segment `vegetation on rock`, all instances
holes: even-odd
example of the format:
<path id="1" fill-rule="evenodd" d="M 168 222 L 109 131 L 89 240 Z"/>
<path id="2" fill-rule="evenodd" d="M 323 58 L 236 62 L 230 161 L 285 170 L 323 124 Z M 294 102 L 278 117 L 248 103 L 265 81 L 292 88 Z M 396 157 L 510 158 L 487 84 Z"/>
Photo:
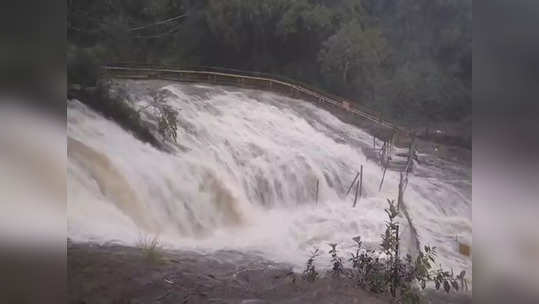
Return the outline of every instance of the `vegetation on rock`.
<path id="1" fill-rule="evenodd" d="M 452 288 L 456 291 L 468 289 L 468 283 L 465 277 L 466 271 L 461 271 L 456 277 L 452 271 L 443 270 L 441 266 L 435 270 L 436 260 L 436 247 L 424 246 L 424 250 L 420 250 L 414 260 L 410 254 L 406 255 L 404 259 L 400 257 L 399 246 L 399 226 L 395 219 L 400 214 L 393 201 L 388 200 L 389 207 L 385 210 L 388 216 L 385 233 L 381 237 L 380 250 L 370 249 L 364 249 L 360 237 L 354 238 L 356 249 L 349 260 L 352 265 L 352 269 L 345 269 L 342 258 L 337 255 L 337 244 L 328 244 L 332 248 L 329 252 L 332 265 L 332 269 L 328 273 L 334 278 L 344 276 L 350 279 L 357 287 L 362 288 L 374 293 L 387 294 L 401 303 L 422 303 L 423 298 L 419 289 L 425 289 L 428 282 L 433 282 L 436 289 L 442 287 L 445 292 L 449 293 Z M 311 256 L 307 262 L 307 266 L 304 272 L 304 278 L 311 282 L 320 275 L 315 271 L 314 259 L 318 254 Z"/>

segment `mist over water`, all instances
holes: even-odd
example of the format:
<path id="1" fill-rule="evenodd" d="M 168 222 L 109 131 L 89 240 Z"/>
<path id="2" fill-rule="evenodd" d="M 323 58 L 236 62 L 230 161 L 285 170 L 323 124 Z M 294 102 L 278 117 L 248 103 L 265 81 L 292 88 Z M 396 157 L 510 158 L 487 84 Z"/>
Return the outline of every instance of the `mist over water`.
<path id="1" fill-rule="evenodd" d="M 140 109 L 151 102 L 156 93 L 163 95 L 163 100 L 178 112 L 178 144 L 169 144 L 170 152 L 161 151 L 140 141 L 119 126 L 75 100 L 68 102 L 68 234 L 73 241 L 112 242 L 135 245 L 140 238 L 149 235 L 158 235 L 162 243 L 168 248 L 186 248 L 207 251 L 226 249 L 258 252 L 271 259 L 301 267 L 314 246 L 326 253 L 329 243 L 338 243 L 346 259 L 353 246 L 352 237 L 361 236 L 368 246 L 377 246 L 385 227 L 387 200 L 397 198 L 399 174 L 388 170 L 382 190 L 378 191 L 382 170 L 375 161 L 366 157 L 366 151 L 372 147 L 372 136 L 353 126 L 344 123 L 328 112 L 310 103 L 262 91 L 149 81 L 126 81 L 121 83 L 128 91 L 133 108 Z M 404 201 L 418 236 L 412 234 L 408 222 L 404 217 L 400 219 L 404 251 L 414 252 L 416 237 L 421 245 L 438 246 L 440 262 L 445 266 L 471 273 L 471 258 L 459 254 L 456 239 L 471 245 L 471 177 L 466 174 L 466 170 L 448 162 L 421 162 L 410 178 Z M 356 207 L 352 209 L 353 195 L 343 196 L 360 166 L 364 165 L 363 194 Z M 151 107 L 142 111 L 145 120 L 155 123 Z M 316 204 L 315 187 L 319 179 L 319 198 Z"/>

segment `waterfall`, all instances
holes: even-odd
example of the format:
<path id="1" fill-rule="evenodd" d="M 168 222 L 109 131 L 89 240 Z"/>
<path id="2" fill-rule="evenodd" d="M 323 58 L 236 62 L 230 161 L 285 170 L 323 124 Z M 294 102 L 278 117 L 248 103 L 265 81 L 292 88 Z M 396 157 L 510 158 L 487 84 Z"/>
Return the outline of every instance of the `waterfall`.
<path id="1" fill-rule="evenodd" d="M 388 170 L 382 190 L 378 191 L 382 171 L 375 160 L 368 159 L 366 151 L 372 147 L 372 137 L 357 127 L 344 123 L 330 113 L 308 102 L 263 91 L 145 80 L 119 82 L 129 94 L 130 106 L 141 111 L 144 120 L 155 124 L 155 116 L 148 104 L 160 93 L 161 100 L 177 112 L 178 130 L 177 144 L 169 143 L 170 151 L 162 151 L 140 141 L 126 130 L 75 100 L 68 101 L 68 234 L 73 241 L 114 242 L 134 245 L 142 235 L 157 235 L 167 247 L 206 250 L 229 249 L 257 251 L 271 258 L 301 266 L 314 245 L 325 251 L 328 243 L 337 242 L 343 251 L 352 251 L 352 237 L 361 236 L 368 246 L 377 246 L 385 227 L 387 199 L 396 199 L 398 190 L 399 174 Z M 456 169 L 445 171 L 438 167 L 419 163 L 416 174 L 411 175 L 405 200 L 420 243 L 438 247 L 440 260 L 444 265 L 466 270 L 471 274 L 471 258 L 459 255 L 455 236 L 471 244 L 471 181 L 455 173 Z M 363 194 L 356 207 L 352 208 L 353 196 L 344 197 L 344 193 L 361 165 L 364 165 Z M 410 230 L 406 221 L 402 221 L 404 251 L 413 249 L 406 242 Z M 316 205 L 315 188 L 319 181 L 319 197 Z"/>

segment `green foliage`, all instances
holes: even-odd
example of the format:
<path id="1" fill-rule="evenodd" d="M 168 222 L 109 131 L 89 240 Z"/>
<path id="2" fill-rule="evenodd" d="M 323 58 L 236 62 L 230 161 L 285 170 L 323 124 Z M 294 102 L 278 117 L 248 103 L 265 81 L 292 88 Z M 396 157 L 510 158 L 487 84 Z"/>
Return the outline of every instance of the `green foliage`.
<path id="1" fill-rule="evenodd" d="M 433 267 L 436 263 L 436 247 L 424 246 L 423 250 L 419 250 L 418 254 L 415 260 L 409 253 L 402 259 L 399 252 L 399 227 L 396 221 L 399 211 L 392 200 L 387 199 L 389 207 L 385 209 L 388 219 L 385 232 L 382 236 L 382 240 L 379 251 L 374 249 L 363 249 L 361 237 L 355 237 L 356 249 L 349 260 L 352 265 L 352 271 L 345 270 L 344 260 L 338 255 L 336 243 L 329 244 L 331 248 L 329 252 L 332 265 L 330 273 L 332 278 L 340 278 L 345 274 L 359 287 L 380 294 L 389 294 L 399 303 L 419 304 L 425 302 L 420 291 L 426 288 L 428 282 L 433 282 L 437 290 L 442 287 L 445 292 L 464 290 L 468 290 L 468 283 L 465 277 L 466 271 L 461 271 L 456 277 L 452 271 L 443 270 L 441 266 L 433 271 Z M 305 280 L 312 282 L 319 278 L 319 273 L 315 270 L 314 261 L 319 255 L 319 250 L 315 249 L 307 261 L 303 276 Z"/>
<path id="2" fill-rule="evenodd" d="M 307 260 L 306 267 L 303 273 L 303 279 L 309 282 L 313 282 L 318 279 L 319 275 L 314 264 L 315 259 L 320 255 L 319 249 L 315 248 L 311 253 L 311 257 Z"/>
<path id="3" fill-rule="evenodd" d="M 91 92 L 85 96 L 82 96 L 81 101 L 83 102 L 95 110 L 101 112 L 104 116 L 113 120 L 125 129 L 131 132 L 142 141 L 149 143 L 158 149 L 163 148 L 161 144 L 150 131 L 149 127 L 141 118 L 139 112 L 134 109 L 127 101 L 128 97 L 126 92 L 121 89 L 113 94 L 111 91 L 111 84 L 107 82 L 105 83 L 99 83 L 95 92 Z"/>
<path id="4" fill-rule="evenodd" d="M 448 293 L 452 288 L 457 291 L 460 289 L 468 290 L 468 283 L 465 277 L 465 271 L 463 270 L 460 274 L 455 277 L 453 271 L 447 271 L 443 270 L 440 265 L 440 268 L 434 272 L 433 276 L 433 280 L 435 284 L 436 289 L 439 290 L 442 285 L 444 291 Z"/>
<path id="5" fill-rule="evenodd" d="M 161 135 L 167 140 L 171 140 L 177 143 L 177 113 L 169 106 L 166 105 L 159 107 L 161 113 L 160 114 L 158 125 L 158 130 Z"/>
<path id="6" fill-rule="evenodd" d="M 455 277 L 452 271 L 447 271 L 440 268 L 434 271 L 432 266 L 436 264 L 436 247 L 424 246 L 415 259 L 408 253 L 403 260 L 399 253 L 399 237 L 398 226 L 396 222 L 399 212 L 395 206 L 394 201 L 388 200 L 388 208 L 385 209 L 388 219 L 385 232 L 382 236 L 381 251 L 362 248 L 361 237 L 354 238 L 356 249 L 349 260 L 352 264 L 352 278 L 357 286 L 375 293 L 391 294 L 400 303 L 422 303 L 423 299 L 420 290 L 426 288 L 428 282 L 433 282 L 438 290 L 441 286 L 448 293 L 452 288 L 456 291 L 468 289 L 468 284 L 465 278 L 465 270 Z M 333 262 L 337 252 L 330 251 Z M 336 248 L 336 244 L 331 244 L 332 248 Z"/>
<path id="7" fill-rule="evenodd" d="M 329 253 L 331 257 L 332 268 L 331 272 L 333 277 L 339 277 L 343 275 L 344 271 L 343 261 L 342 257 L 339 256 L 336 248 L 337 244 L 333 243 L 328 245 L 331 247 Z"/>
<path id="8" fill-rule="evenodd" d="M 396 249 L 398 245 L 398 224 L 393 220 L 398 216 L 398 212 L 393 200 L 388 200 L 389 208 L 385 209 L 385 211 L 388 216 L 389 220 L 386 224 L 386 228 L 385 232 L 381 236 L 382 240 L 381 247 L 386 254 L 392 258 L 397 255 Z"/>
<path id="9" fill-rule="evenodd" d="M 472 0 L 445 1 L 431 0 L 294 0 L 223 0 L 201 1 L 186 0 L 72 1 L 68 2 L 68 71 L 70 83 L 90 85 L 95 81 L 96 66 L 109 62 L 126 61 L 144 63 L 217 66 L 272 73 L 296 79 L 368 106 L 401 123 L 413 124 L 462 119 L 471 114 L 472 61 L 471 40 Z M 162 21 L 185 15 L 168 22 Z"/>
<path id="10" fill-rule="evenodd" d="M 153 98 L 153 103 L 152 103 L 138 111 L 139 112 L 142 110 L 150 108 L 154 109 L 157 113 L 158 131 L 163 138 L 168 141 L 173 141 L 175 144 L 177 141 L 177 112 L 170 106 L 166 103 L 165 99 L 168 95 L 168 91 L 157 91 Z"/>
<path id="11" fill-rule="evenodd" d="M 112 81 L 100 82 L 96 89 L 88 90 L 83 90 L 76 96 L 74 96 L 93 109 L 100 112 L 106 117 L 113 120 L 126 130 L 130 132 L 139 139 L 150 144 L 159 149 L 164 149 L 162 142 L 152 133 L 152 127 L 150 123 L 141 118 L 141 112 L 148 109 L 152 109 L 157 123 L 157 130 L 164 141 L 168 141 L 176 143 L 178 130 L 177 123 L 177 112 L 164 101 L 165 95 L 159 92 L 154 96 L 154 100 L 149 105 L 137 110 L 130 104 L 128 95 L 123 88 L 112 88 Z"/>
<path id="12" fill-rule="evenodd" d="M 363 250 L 360 238 L 355 239 L 356 245 L 356 251 L 349 260 L 352 262 L 352 269 L 356 270 L 352 274 L 352 279 L 356 281 L 357 286 L 364 288 L 376 293 L 380 293 L 384 292 L 386 283 L 385 266 L 383 262 L 376 254 L 375 250 Z"/>
<path id="13" fill-rule="evenodd" d="M 340 30 L 325 41 L 319 55 L 322 70 L 325 78 L 331 82 L 336 84 L 340 83 L 341 87 L 346 88 L 349 84 L 350 79 L 361 80 L 365 89 L 369 85 L 381 68 L 388 55 L 387 44 L 379 29 L 375 28 L 364 29 L 358 22 L 352 22 L 344 25 Z"/>
<path id="14" fill-rule="evenodd" d="M 327 7 L 317 4 L 313 5 L 307 1 L 296 1 L 291 3 L 282 16 L 277 24 L 276 33 L 280 36 L 284 38 L 299 34 L 305 35 L 307 32 L 311 35 L 317 33 L 323 33 L 332 29 L 332 11 Z"/>
<path id="15" fill-rule="evenodd" d="M 75 83 L 87 86 L 94 86 L 96 82 L 97 76 L 97 66 L 98 68 L 97 56 L 90 51 L 92 50 L 85 48 L 77 48 L 72 45 L 68 45 L 66 57 L 68 69 L 67 70 L 67 74 L 72 83 Z"/>
<path id="16" fill-rule="evenodd" d="M 153 263 L 157 263 L 161 262 L 162 258 L 162 254 L 161 253 L 162 249 L 160 244 L 158 235 L 151 236 L 147 235 L 145 236 L 140 236 L 137 242 L 136 246 L 141 249 L 144 257 L 148 262 Z"/>

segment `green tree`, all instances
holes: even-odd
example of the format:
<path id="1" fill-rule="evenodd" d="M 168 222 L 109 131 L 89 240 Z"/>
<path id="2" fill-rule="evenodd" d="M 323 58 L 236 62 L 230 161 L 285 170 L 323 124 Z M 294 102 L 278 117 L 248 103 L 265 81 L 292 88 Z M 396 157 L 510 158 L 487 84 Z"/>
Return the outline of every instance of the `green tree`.
<path id="1" fill-rule="evenodd" d="M 377 75 L 388 57 L 388 49 L 387 44 L 380 30 L 376 28 L 363 29 L 359 23 L 352 22 L 345 25 L 334 35 L 330 37 L 323 43 L 323 47 L 319 55 L 322 72 L 328 80 L 343 89 L 349 87 L 351 78 L 352 79 L 363 84 L 362 89 L 371 87 L 374 79 L 377 79 Z"/>
<path id="2" fill-rule="evenodd" d="M 327 91 L 362 103 L 404 122 L 417 121 L 459 120 L 471 114 L 472 63 L 471 38 L 472 0 L 271 0 L 158 0 L 154 1 L 136 0 L 111 1 L 107 0 L 69 0 L 68 5 L 68 81 L 90 85 L 94 82 L 99 64 L 122 61 L 171 65 L 196 65 L 217 66 L 271 73 L 296 79 Z"/>

